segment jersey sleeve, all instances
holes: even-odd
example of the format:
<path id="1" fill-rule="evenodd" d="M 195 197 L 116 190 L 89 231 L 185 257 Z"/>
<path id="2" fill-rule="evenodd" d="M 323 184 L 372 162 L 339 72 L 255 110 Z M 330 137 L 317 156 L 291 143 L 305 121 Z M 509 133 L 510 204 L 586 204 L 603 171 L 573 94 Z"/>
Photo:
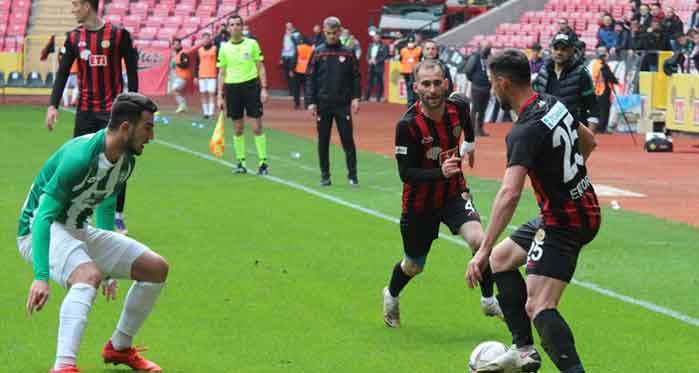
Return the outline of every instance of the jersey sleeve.
<path id="1" fill-rule="evenodd" d="M 523 128 L 514 128 L 507 138 L 507 167 L 519 165 L 529 169 L 533 168 L 546 132 L 535 127 Z"/>
<path id="2" fill-rule="evenodd" d="M 258 42 L 254 40 L 253 41 L 253 59 L 255 62 L 259 62 L 264 61 L 264 56 L 262 52 Z"/>
<path id="3" fill-rule="evenodd" d="M 227 67 L 228 63 L 227 59 L 227 55 L 224 47 L 222 47 L 217 53 L 217 67 L 221 69 L 225 69 Z"/>
<path id="4" fill-rule="evenodd" d="M 64 43 L 64 48 L 65 52 L 59 63 L 59 68 L 57 72 L 54 84 L 50 98 L 50 105 L 58 108 L 64 89 L 70 73 L 71 66 L 76 58 L 76 51 L 71 40 L 71 32 L 66 34 L 66 39 Z"/>
<path id="5" fill-rule="evenodd" d="M 138 56 L 138 52 L 134 46 L 133 43 L 130 32 L 126 29 L 122 29 L 122 41 L 120 45 L 121 49 L 120 53 L 123 57 L 126 69 L 128 85 L 128 90 L 131 92 L 138 92 L 139 87 L 138 66 L 139 57 Z"/>
<path id="6" fill-rule="evenodd" d="M 420 167 L 420 153 L 419 151 L 420 145 L 411 132 L 406 122 L 399 122 L 396 129 L 395 144 L 395 153 L 400 177 L 403 182 L 407 183 L 411 183 L 429 181 L 433 181 L 441 178 L 442 174 L 441 169 L 437 168 L 426 169 Z"/>
<path id="7" fill-rule="evenodd" d="M 594 85 L 590 73 L 586 68 L 581 73 L 581 79 L 582 101 L 583 115 L 588 123 L 592 123 L 596 124 L 599 123 L 599 117 L 600 113 L 597 99 L 594 92 Z"/>
<path id="8" fill-rule="evenodd" d="M 32 225 L 32 255 L 34 271 L 34 279 L 47 281 L 49 277 L 49 257 L 50 229 L 51 225 L 70 198 L 70 192 L 74 186 L 80 183 L 85 175 L 87 167 L 83 167 L 84 163 L 69 155 L 60 162 L 50 180 L 44 188 L 39 204 L 36 216 Z"/>

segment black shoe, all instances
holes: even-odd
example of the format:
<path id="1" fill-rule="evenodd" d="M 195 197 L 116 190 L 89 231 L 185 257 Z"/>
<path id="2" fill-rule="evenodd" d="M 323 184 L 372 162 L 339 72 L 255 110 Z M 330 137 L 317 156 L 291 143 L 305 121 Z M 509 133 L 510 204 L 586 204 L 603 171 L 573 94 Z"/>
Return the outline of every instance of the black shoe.
<path id="1" fill-rule="evenodd" d="M 349 177 L 348 180 L 350 186 L 354 187 L 358 187 L 359 185 L 359 183 L 357 177 Z"/>
<path id="2" fill-rule="evenodd" d="M 331 184 L 331 180 L 329 176 L 325 177 L 326 176 L 322 177 L 321 178 L 320 185 L 323 186 L 330 186 Z"/>
<path id="3" fill-rule="evenodd" d="M 268 165 L 264 162 L 262 163 L 261 163 L 257 172 L 257 175 L 264 176 L 268 175 L 269 174 Z"/>
<path id="4" fill-rule="evenodd" d="M 208 115 L 204 115 L 203 118 L 204 120 L 208 120 L 212 118 Z"/>
<path id="5" fill-rule="evenodd" d="M 243 174 L 247 173 L 247 169 L 246 168 L 243 164 L 242 162 L 238 162 L 238 163 L 232 170 L 233 173 L 236 174 Z"/>

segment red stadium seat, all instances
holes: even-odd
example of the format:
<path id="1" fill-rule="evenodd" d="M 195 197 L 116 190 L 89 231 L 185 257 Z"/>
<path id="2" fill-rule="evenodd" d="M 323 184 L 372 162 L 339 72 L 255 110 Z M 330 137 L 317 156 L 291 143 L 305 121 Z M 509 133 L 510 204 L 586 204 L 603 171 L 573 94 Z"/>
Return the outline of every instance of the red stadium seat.
<path id="1" fill-rule="evenodd" d="M 156 41 L 152 41 L 150 45 L 153 48 L 170 48 L 170 41 L 166 40 L 154 40 Z"/>
<path id="2" fill-rule="evenodd" d="M 167 17 L 170 16 L 171 10 L 171 8 L 167 5 L 164 6 L 160 4 L 153 9 L 152 14 L 155 16 L 163 17 Z"/>
<path id="3" fill-rule="evenodd" d="M 196 14 L 202 16 L 211 16 L 215 14 L 216 10 L 215 6 L 207 5 L 201 5 L 196 9 Z"/>
<path id="4" fill-rule="evenodd" d="M 114 24 L 121 25 L 123 24 L 123 19 L 121 15 L 115 15 L 112 14 L 104 16 L 104 20 L 108 22 L 110 22 Z"/>
<path id="5" fill-rule="evenodd" d="M 138 33 L 138 38 L 142 40 L 153 40 L 155 37 L 157 33 L 157 28 L 153 27 L 142 27 Z"/>
<path id="6" fill-rule="evenodd" d="M 153 15 L 148 18 L 145 22 L 146 26 L 150 27 L 159 28 L 164 24 L 166 17 L 157 16 Z"/>
<path id="7" fill-rule="evenodd" d="M 184 18 L 181 16 L 172 16 L 164 19 L 162 23 L 163 27 L 174 28 L 178 28 L 178 27 L 182 26 Z"/>
<path id="8" fill-rule="evenodd" d="M 191 36 L 197 32 L 199 28 L 197 27 L 183 27 L 178 31 L 177 35 L 178 37 L 182 37 L 182 38 L 186 37 Z"/>
<path id="9" fill-rule="evenodd" d="M 160 29 L 157 33 L 156 38 L 158 40 L 172 40 L 176 35 L 179 29 L 175 28 L 167 28 L 165 27 Z"/>
<path id="10" fill-rule="evenodd" d="M 180 4 L 175 9 L 174 13 L 178 16 L 191 16 L 194 12 L 194 5 L 190 5 Z"/>

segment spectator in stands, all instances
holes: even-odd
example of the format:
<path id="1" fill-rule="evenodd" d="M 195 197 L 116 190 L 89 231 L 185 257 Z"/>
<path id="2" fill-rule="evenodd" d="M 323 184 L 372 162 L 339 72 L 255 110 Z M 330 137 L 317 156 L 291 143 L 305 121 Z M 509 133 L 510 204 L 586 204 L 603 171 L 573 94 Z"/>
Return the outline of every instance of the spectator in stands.
<path id="1" fill-rule="evenodd" d="M 313 26 L 313 33 L 314 35 L 312 40 L 312 44 L 314 47 L 324 43 L 324 39 L 321 25 L 317 24 Z"/>
<path id="2" fill-rule="evenodd" d="M 628 50 L 631 49 L 631 32 L 629 27 L 626 23 L 622 22 L 617 22 L 615 25 L 615 31 L 617 35 L 616 52 L 619 57 L 625 58 Z"/>
<path id="3" fill-rule="evenodd" d="M 644 38 L 644 50 L 649 51 L 642 62 L 641 67 L 642 71 L 658 71 L 658 51 L 668 51 L 672 49 L 669 39 L 663 32 L 659 23 L 653 21 Z"/>
<path id="4" fill-rule="evenodd" d="M 305 86 L 307 67 L 310 60 L 313 49 L 308 40 L 299 34 L 295 41 L 297 45 L 297 60 L 295 66 L 295 73 L 294 100 L 294 109 L 298 110 L 301 109 L 300 100 L 301 93 L 302 93 Z M 304 109 L 308 106 L 304 101 Z"/>
<path id="5" fill-rule="evenodd" d="M 204 119 L 210 119 L 214 116 L 215 108 L 215 103 L 217 84 L 217 48 L 213 43 L 210 33 L 204 32 L 202 35 L 202 45 L 198 48 L 196 56 L 194 72 L 194 84 L 198 85 L 202 104 L 202 111 Z"/>
<path id="6" fill-rule="evenodd" d="M 448 84 L 446 89 L 446 93 L 447 97 L 452 93 L 454 89 L 454 85 L 450 70 L 446 64 L 439 59 L 439 54 L 440 50 L 438 44 L 434 40 L 428 39 L 422 42 L 422 60 L 431 60 L 439 64 L 447 80 Z"/>
<path id="7" fill-rule="evenodd" d="M 294 71 L 296 62 L 296 45 L 294 41 L 294 34 L 296 30 L 294 26 L 291 22 L 287 22 L 285 26 L 285 32 L 283 36 L 280 63 L 283 69 L 287 84 L 290 96 L 293 96 L 295 81 L 295 75 Z"/>
<path id="8" fill-rule="evenodd" d="M 640 11 L 641 1 L 639 0 L 629 0 L 629 4 L 631 8 L 630 10 L 631 14 L 631 19 L 635 19 L 640 15 Z"/>
<path id="9" fill-rule="evenodd" d="M 690 29 L 699 30 L 699 0 L 697 0 L 695 4 L 695 8 L 690 17 L 688 21 L 688 25 Z"/>
<path id="10" fill-rule="evenodd" d="M 487 61 L 491 51 L 491 44 L 486 44 L 478 51 L 468 57 L 464 70 L 468 79 L 471 83 L 471 98 L 472 102 L 471 113 L 471 121 L 474 126 L 476 136 L 489 136 L 484 130 L 485 113 L 490 99 L 491 84 L 487 72 Z"/>
<path id="11" fill-rule="evenodd" d="M 532 76 L 532 81 L 534 81 L 540 70 L 544 64 L 544 60 L 542 54 L 542 46 L 538 43 L 534 43 L 531 47 L 531 57 L 529 60 L 530 65 L 530 69 Z"/>
<path id="12" fill-rule="evenodd" d="M 181 40 L 176 37 L 173 41 L 173 53 L 171 65 L 175 72 L 175 76 L 172 85 L 172 93 L 175 97 L 178 106 L 175 112 L 180 113 L 187 111 L 187 105 L 184 93 L 188 80 L 192 78 L 189 63 L 189 57 L 185 50 L 182 47 Z"/>
<path id="13" fill-rule="evenodd" d="M 661 4 L 655 3 L 653 5 L 652 3 L 650 13 L 653 18 L 652 19 L 653 22 L 657 22 L 661 24 L 665 17 L 665 16 L 660 5 Z"/>
<path id="14" fill-rule="evenodd" d="M 642 32 L 647 32 L 652 23 L 653 17 L 650 13 L 650 7 L 646 4 L 642 4 L 639 9 L 639 15 L 637 18 L 640 28 Z"/>
<path id="15" fill-rule="evenodd" d="M 690 54 L 690 58 L 694 66 L 695 70 L 699 73 L 699 32 L 693 28 L 688 34 L 688 36 L 691 40 L 693 46 L 692 51 Z"/>
<path id="16" fill-rule="evenodd" d="M 569 24 L 567 19 L 566 18 L 562 18 L 558 21 L 559 27 L 559 29 L 557 33 L 561 33 L 566 34 L 573 39 L 576 40 L 578 39 L 578 36 Z"/>
<path id="17" fill-rule="evenodd" d="M 537 92 L 550 94 L 560 99 L 566 106 L 577 122 L 584 124 L 594 131 L 599 123 L 599 110 L 595 95 L 592 81 L 586 68 L 584 59 L 576 57 L 575 42 L 566 34 L 556 34 L 552 42 L 552 59 L 547 61 L 534 82 L 533 87 Z"/>
<path id="18" fill-rule="evenodd" d="M 214 44 L 217 48 L 217 50 L 220 50 L 221 44 L 227 41 L 229 41 L 228 40 L 230 36 L 227 28 L 227 24 L 225 23 L 221 23 L 219 27 L 220 27 L 219 32 L 214 39 L 213 45 Z"/>
<path id="19" fill-rule="evenodd" d="M 417 46 L 413 39 L 407 43 L 406 47 L 400 50 L 400 72 L 404 79 L 407 96 L 407 106 L 410 107 L 415 103 L 416 97 L 412 86 L 413 80 L 413 70 L 421 58 L 421 48 Z"/>
<path id="20" fill-rule="evenodd" d="M 614 21 L 610 15 L 605 15 L 602 20 L 602 25 L 598 31 L 597 38 L 598 38 L 598 42 L 597 46 L 603 46 L 613 54 L 615 53 L 615 51 L 618 39 L 618 35 L 615 29 Z"/>
<path id="21" fill-rule="evenodd" d="M 605 26 L 605 17 L 610 16 L 608 17 L 612 17 L 611 13 L 608 11 L 604 10 L 600 12 L 599 12 L 598 16 L 597 23 L 600 28 Z"/>
<path id="22" fill-rule="evenodd" d="M 596 130 L 597 133 L 607 133 L 611 103 L 611 95 L 613 91 L 613 85 L 619 83 L 607 63 L 608 55 L 607 49 L 603 46 L 597 47 L 597 57 L 593 62 L 591 68 L 591 74 L 594 85 L 594 90 L 598 105 L 600 114 L 599 119 L 599 125 Z"/>
<path id="23" fill-rule="evenodd" d="M 677 42 L 676 40 L 679 35 L 684 33 L 684 25 L 681 19 L 675 14 L 675 10 L 671 7 L 667 7 L 666 12 L 665 11 L 666 16 L 661 23 L 661 27 L 665 36 L 665 37 L 669 39 L 673 50 L 677 49 Z"/>
<path id="24" fill-rule="evenodd" d="M 645 50 L 645 33 L 641 28 L 641 26 L 638 20 L 631 21 L 630 30 L 631 34 L 630 39 L 630 49 L 636 51 L 640 51 Z"/>
<path id="25" fill-rule="evenodd" d="M 369 101 L 373 88 L 376 87 L 376 99 L 379 103 L 383 100 L 384 88 L 384 78 L 385 62 L 390 58 L 388 46 L 383 43 L 380 31 L 376 31 L 372 36 L 372 42 L 369 46 L 367 52 L 367 61 L 369 65 L 368 74 L 368 86 L 364 100 Z"/>

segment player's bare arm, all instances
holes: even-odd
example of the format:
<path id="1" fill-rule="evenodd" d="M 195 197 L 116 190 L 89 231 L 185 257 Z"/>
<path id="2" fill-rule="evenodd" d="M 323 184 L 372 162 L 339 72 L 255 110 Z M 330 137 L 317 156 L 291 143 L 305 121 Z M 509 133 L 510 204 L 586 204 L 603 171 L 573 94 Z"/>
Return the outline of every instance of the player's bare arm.
<path id="1" fill-rule="evenodd" d="M 473 289 L 481 278 L 481 273 L 486 267 L 490 254 L 495 243 L 500 235 L 510 222 L 520 199 L 527 173 L 527 169 L 519 165 L 514 165 L 506 169 L 502 184 L 496 196 L 491 212 L 491 218 L 487 228 L 480 248 L 470 262 L 467 269 L 468 285 Z"/>
<path id="2" fill-rule="evenodd" d="M 594 134 L 591 129 L 585 126 L 579 125 L 577 131 L 579 140 L 580 152 L 584 159 L 587 160 L 594 149 L 596 148 L 597 144 Z"/>

